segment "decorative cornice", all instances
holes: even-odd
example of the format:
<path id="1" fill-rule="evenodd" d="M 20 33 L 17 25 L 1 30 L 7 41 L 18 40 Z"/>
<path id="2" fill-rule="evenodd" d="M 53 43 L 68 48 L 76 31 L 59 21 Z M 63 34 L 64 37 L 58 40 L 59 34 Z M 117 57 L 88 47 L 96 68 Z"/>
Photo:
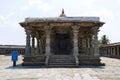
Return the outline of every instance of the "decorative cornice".
<path id="1" fill-rule="evenodd" d="M 75 30 L 79 30 L 80 26 L 72 26 L 72 29 Z"/>

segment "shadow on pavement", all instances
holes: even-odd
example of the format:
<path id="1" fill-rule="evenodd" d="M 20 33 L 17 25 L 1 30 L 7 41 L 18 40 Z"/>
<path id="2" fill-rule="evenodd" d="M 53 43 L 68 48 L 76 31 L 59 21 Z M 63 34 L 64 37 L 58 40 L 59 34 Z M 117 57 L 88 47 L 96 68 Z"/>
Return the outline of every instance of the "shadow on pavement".
<path id="1" fill-rule="evenodd" d="M 80 68 L 95 68 L 98 69 L 96 68 L 100 69 L 104 69 L 106 67 L 104 66 L 80 66 Z"/>
<path id="2" fill-rule="evenodd" d="M 70 67 L 52 67 L 40 66 L 22 66 L 22 64 L 19 64 L 15 66 L 9 66 L 4 69 L 41 69 L 46 68 L 44 69 L 53 68 L 72 68 Z M 78 67 L 74 67 L 77 68 L 91 68 L 100 69 L 104 69 L 106 67 L 104 66 L 82 66 Z"/>
<path id="3" fill-rule="evenodd" d="M 44 66 L 22 66 L 22 64 L 19 64 L 15 66 L 9 66 L 4 69 L 36 69 L 47 68 Z"/>

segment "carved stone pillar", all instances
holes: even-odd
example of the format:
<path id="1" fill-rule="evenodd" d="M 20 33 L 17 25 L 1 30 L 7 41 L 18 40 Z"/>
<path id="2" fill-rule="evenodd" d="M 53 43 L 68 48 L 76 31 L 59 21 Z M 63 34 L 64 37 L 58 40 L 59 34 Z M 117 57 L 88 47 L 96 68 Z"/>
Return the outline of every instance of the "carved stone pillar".
<path id="1" fill-rule="evenodd" d="M 35 38 L 36 37 L 32 36 L 32 55 L 35 55 Z"/>
<path id="2" fill-rule="evenodd" d="M 39 53 L 42 54 L 42 46 L 41 37 L 39 40 Z"/>
<path id="3" fill-rule="evenodd" d="M 52 27 L 50 26 L 45 26 L 46 38 L 46 51 L 45 49 L 46 55 L 50 55 L 51 54 L 50 50 L 51 52 L 50 45 L 51 37 L 50 36 Z"/>
<path id="4" fill-rule="evenodd" d="M 45 43 L 44 45 L 44 39 L 43 34 L 40 39 L 40 52 L 42 55 L 44 51 L 44 47 Z"/>
<path id="5" fill-rule="evenodd" d="M 74 55 L 78 55 L 78 34 L 80 26 L 72 26 L 73 32 L 73 53 Z"/>
<path id="6" fill-rule="evenodd" d="M 73 54 L 75 57 L 76 62 L 76 66 L 80 65 L 79 64 L 78 53 L 78 34 L 80 26 L 72 26 L 73 32 Z"/>
<path id="7" fill-rule="evenodd" d="M 109 47 L 107 47 L 107 52 L 106 57 L 109 53 Z"/>
<path id="8" fill-rule="evenodd" d="M 88 36 L 87 40 L 88 48 L 90 48 L 90 38 Z"/>
<path id="9" fill-rule="evenodd" d="M 90 42 L 89 40 L 90 46 L 90 55 L 93 55 L 93 41 L 92 36 L 94 35 L 90 34 Z"/>
<path id="10" fill-rule="evenodd" d="M 25 52 L 25 56 L 30 56 L 31 54 L 30 41 L 30 31 L 29 30 L 25 30 L 26 34 L 26 43 Z"/>
<path id="11" fill-rule="evenodd" d="M 117 46 L 117 55 L 120 55 L 119 53 L 120 51 L 119 50 L 119 46 Z"/>
<path id="12" fill-rule="evenodd" d="M 111 53 L 110 56 L 114 55 L 113 54 L 112 47 L 109 49 L 111 49 Z"/>
<path id="13" fill-rule="evenodd" d="M 109 47 L 109 49 L 110 53 L 108 53 L 108 57 L 111 53 L 111 47 Z"/>
<path id="14" fill-rule="evenodd" d="M 88 35 L 87 38 L 88 36 L 87 41 L 87 52 L 89 56 L 90 54 L 90 42 L 89 44 L 90 40 Z"/>
<path id="15" fill-rule="evenodd" d="M 83 46 L 85 50 L 86 48 L 86 40 L 87 39 L 83 38 Z"/>
<path id="16" fill-rule="evenodd" d="M 90 34 L 90 43 L 89 41 L 90 45 L 90 48 L 93 48 L 93 41 L 92 36 L 94 35 Z"/>
<path id="17" fill-rule="evenodd" d="M 40 53 L 40 52 L 39 48 L 40 50 L 39 45 L 39 37 L 35 38 L 37 39 L 37 46 L 36 51 L 36 55 L 39 55 Z"/>
<path id="18" fill-rule="evenodd" d="M 98 27 L 94 27 L 94 56 L 99 56 L 99 52 L 98 41 L 98 30 L 99 32 Z"/>
<path id="19" fill-rule="evenodd" d="M 108 47 L 106 47 L 106 51 L 105 56 L 107 55 L 108 51 Z"/>
<path id="20" fill-rule="evenodd" d="M 115 47 L 116 48 L 114 45 L 113 50 L 113 54 L 115 57 L 116 53 Z"/>

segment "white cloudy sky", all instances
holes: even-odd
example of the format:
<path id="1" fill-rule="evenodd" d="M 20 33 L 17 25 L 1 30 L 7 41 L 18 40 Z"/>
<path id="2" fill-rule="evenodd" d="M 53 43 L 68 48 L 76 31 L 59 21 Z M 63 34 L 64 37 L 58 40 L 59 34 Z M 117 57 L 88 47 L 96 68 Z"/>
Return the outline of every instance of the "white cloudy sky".
<path id="1" fill-rule="evenodd" d="M 24 21 L 24 18 L 29 17 L 57 17 L 61 13 L 61 9 L 64 8 L 65 12 L 66 15 L 69 16 L 99 16 L 101 21 L 107 23 L 101 28 L 99 29 L 101 30 L 99 33 L 99 38 L 104 34 L 108 36 L 112 43 L 113 42 L 120 42 L 120 4 L 120 0 L 0 0 L 0 44 L 25 44 L 25 36 L 24 29 L 18 23 Z"/>

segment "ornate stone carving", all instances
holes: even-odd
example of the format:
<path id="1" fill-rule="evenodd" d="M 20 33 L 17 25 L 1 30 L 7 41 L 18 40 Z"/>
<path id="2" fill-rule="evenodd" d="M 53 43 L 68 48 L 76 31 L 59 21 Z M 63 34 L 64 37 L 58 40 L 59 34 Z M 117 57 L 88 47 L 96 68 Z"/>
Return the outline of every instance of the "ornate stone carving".
<path id="1" fill-rule="evenodd" d="M 73 42 L 74 46 L 73 49 L 73 53 L 74 55 L 78 55 L 78 34 L 80 26 L 72 26 L 73 32 Z"/>
<path id="2" fill-rule="evenodd" d="M 100 28 L 96 26 L 92 28 L 93 32 L 94 35 L 98 35 L 99 29 Z"/>
<path id="3" fill-rule="evenodd" d="M 94 35 L 94 56 L 99 56 L 99 52 L 98 43 L 98 37 L 99 27 L 95 27 L 97 26 L 93 27 Z"/>
<path id="4" fill-rule="evenodd" d="M 46 30 L 50 30 L 54 27 L 47 25 L 43 28 Z"/>
<path id="5" fill-rule="evenodd" d="M 72 26 L 73 32 L 79 32 L 79 30 L 80 26 Z"/>
<path id="6" fill-rule="evenodd" d="M 50 44 L 51 38 L 50 38 L 52 26 L 45 26 L 46 38 L 46 55 L 50 55 L 51 52 L 49 51 L 51 51 L 50 46 Z"/>
<path id="7" fill-rule="evenodd" d="M 25 52 L 26 50 L 25 55 L 26 56 L 27 56 L 31 55 L 30 44 L 30 40 L 31 36 L 30 35 L 30 31 L 26 29 L 25 31 L 26 33 L 26 45 Z"/>
<path id="8" fill-rule="evenodd" d="M 32 36 L 32 55 L 36 54 L 35 53 L 35 36 Z"/>

